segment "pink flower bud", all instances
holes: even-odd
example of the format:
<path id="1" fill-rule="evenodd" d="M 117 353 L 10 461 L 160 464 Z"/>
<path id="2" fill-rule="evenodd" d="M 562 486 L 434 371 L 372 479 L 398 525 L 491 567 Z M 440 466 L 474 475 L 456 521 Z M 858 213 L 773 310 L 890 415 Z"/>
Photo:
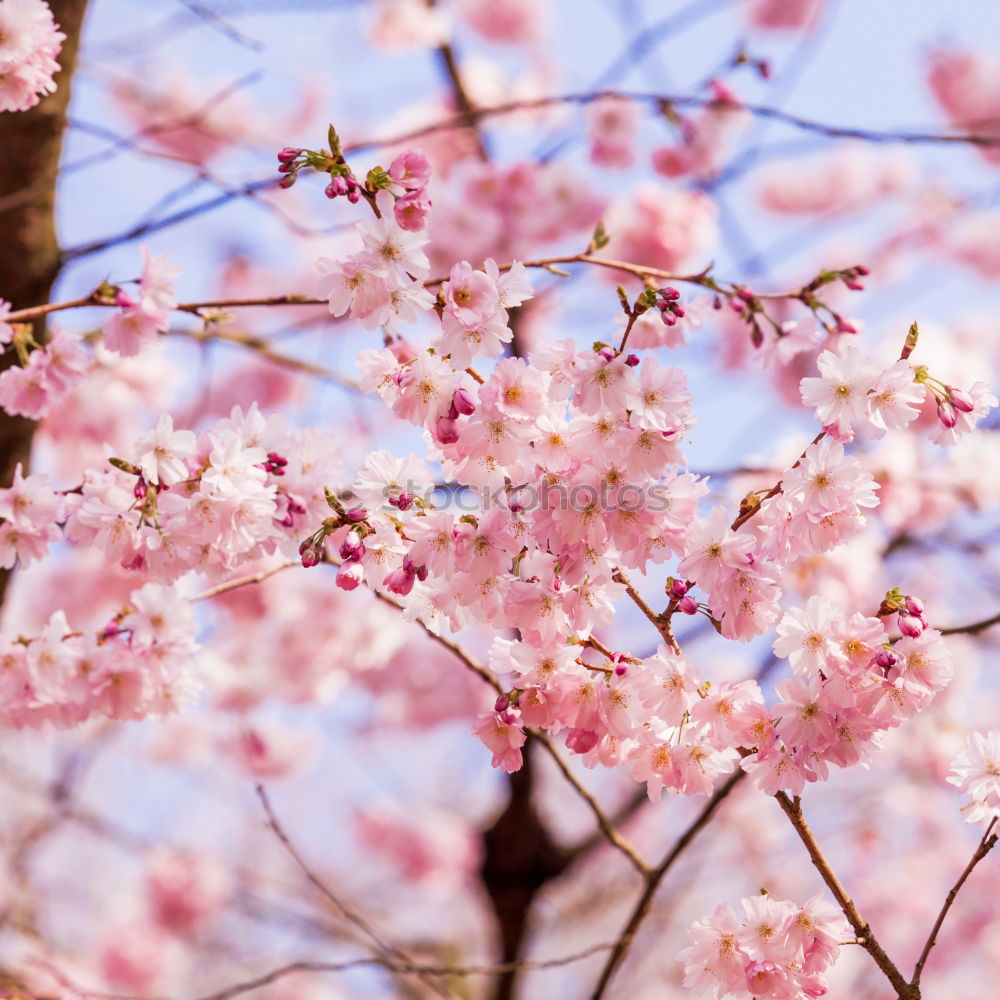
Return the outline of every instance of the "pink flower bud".
<path id="1" fill-rule="evenodd" d="M 686 582 L 681 580 L 675 579 L 672 584 L 670 590 L 671 594 L 679 598 L 685 596 L 689 590 Z"/>
<path id="2" fill-rule="evenodd" d="M 891 650 L 887 649 L 883 649 L 876 658 L 876 662 L 879 667 L 885 671 L 889 670 L 899 661 L 899 657 Z"/>
<path id="3" fill-rule="evenodd" d="M 421 565 L 417 566 L 412 560 L 409 555 L 405 555 L 403 559 L 403 568 L 405 572 L 412 574 L 422 581 L 426 580 L 428 575 L 428 571 L 425 565 Z"/>
<path id="4" fill-rule="evenodd" d="M 355 531 L 350 531 L 340 546 L 340 555 L 344 560 L 351 561 L 358 561 L 365 555 L 365 546 L 359 534 Z"/>
<path id="5" fill-rule="evenodd" d="M 455 391 L 452 403 L 457 412 L 462 415 L 470 415 L 476 411 L 476 404 L 469 392 L 464 389 L 460 388 Z"/>
<path id="6" fill-rule="evenodd" d="M 388 573 L 383 582 L 384 587 L 391 592 L 402 596 L 406 596 L 412 591 L 415 580 L 414 574 L 408 573 L 405 569 L 401 568 Z"/>
<path id="7" fill-rule="evenodd" d="M 908 613 L 913 616 L 922 617 L 926 607 L 921 599 L 910 596 L 905 597 L 905 603 Z"/>
<path id="8" fill-rule="evenodd" d="M 361 507 L 355 507 L 348 510 L 345 515 L 347 519 L 353 523 L 359 523 L 367 520 L 368 514 L 365 508 Z"/>
<path id="9" fill-rule="evenodd" d="M 435 439 L 439 444 L 448 445 L 456 443 L 459 439 L 459 433 L 456 419 L 446 416 L 438 419 L 435 426 Z"/>
<path id="10" fill-rule="evenodd" d="M 620 662 L 614 667 L 614 671 L 617 676 L 623 676 L 627 673 L 628 668 L 627 664 Z"/>
<path id="11" fill-rule="evenodd" d="M 284 176 L 279 180 L 278 186 L 283 189 L 289 189 L 295 182 L 297 174 L 292 173 Z"/>
<path id="12" fill-rule="evenodd" d="M 614 360 L 616 355 L 614 349 L 609 346 L 604 346 L 598 352 L 599 356 L 607 362 L 610 362 Z"/>
<path id="13" fill-rule="evenodd" d="M 677 605 L 678 610 L 687 615 L 693 615 L 697 614 L 698 608 L 697 602 L 691 597 L 686 595 L 680 599 Z"/>
<path id="14" fill-rule="evenodd" d="M 903 635 L 914 638 L 918 637 L 923 632 L 924 626 L 920 618 L 912 615 L 900 614 L 898 617 L 898 622 L 899 628 Z"/>
<path id="15" fill-rule="evenodd" d="M 277 159 L 284 164 L 290 163 L 302 154 L 303 150 L 299 148 L 285 147 L 277 153 Z"/>
<path id="16" fill-rule="evenodd" d="M 631 353 L 626 357 L 625 364 L 630 367 L 637 367 L 640 363 L 640 358 L 633 353 Z"/>
<path id="17" fill-rule="evenodd" d="M 310 568 L 319 564 L 322 559 L 322 553 L 316 546 L 310 546 L 301 551 L 301 563 L 304 568 Z"/>
<path id="18" fill-rule="evenodd" d="M 140 477 L 137 481 L 133 489 L 133 495 L 135 499 L 140 500 L 145 499 L 148 493 L 147 485 L 144 478 Z"/>
<path id="19" fill-rule="evenodd" d="M 943 401 L 938 405 L 937 412 L 938 418 L 943 425 L 947 428 L 953 428 L 957 422 L 957 415 L 954 407 L 949 401 Z"/>
<path id="20" fill-rule="evenodd" d="M 351 591 L 357 588 L 363 582 L 364 576 L 363 566 L 358 562 L 345 562 L 339 567 L 336 579 L 336 585 L 341 589 L 347 591 Z"/>
<path id="21" fill-rule="evenodd" d="M 965 392 L 954 387 L 947 387 L 949 394 L 949 400 L 952 406 L 957 410 L 966 413 L 970 413 L 974 411 L 975 405 L 970 396 Z"/>
<path id="22" fill-rule="evenodd" d="M 401 492 L 396 496 L 388 496 L 388 502 L 391 506 L 395 507 L 401 511 L 407 511 L 412 504 L 414 499 L 414 495 L 405 492 Z"/>
<path id="23" fill-rule="evenodd" d="M 507 725 L 515 725 L 519 723 L 521 714 L 519 709 L 513 706 L 508 705 L 504 710 L 499 713 L 499 717 L 502 722 Z"/>
<path id="24" fill-rule="evenodd" d="M 836 317 L 836 328 L 837 332 L 845 334 L 857 334 L 858 331 L 856 327 L 842 316 L 838 315 Z"/>

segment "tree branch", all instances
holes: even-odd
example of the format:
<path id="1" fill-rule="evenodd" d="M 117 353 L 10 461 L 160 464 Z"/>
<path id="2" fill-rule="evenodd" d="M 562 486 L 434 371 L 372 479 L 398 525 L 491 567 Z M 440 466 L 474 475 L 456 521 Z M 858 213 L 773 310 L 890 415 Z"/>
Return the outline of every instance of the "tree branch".
<path id="1" fill-rule="evenodd" d="M 965 634 L 977 634 L 984 631 L 1000 623 L 1000 613 L 984 620 L 964 626 L 958 626 L 947 628 L 943 628 L 939 630 L 942 635 Z"/>
<path id="2" fill-rule="evenodd" d="M 300 854 L 278 820 L 264 787 L 258 784 L 255 789 L 268 820 L 268 824 L 289 855 L 308 880 L 319 892 L 350 923 L 359 929 L 384 956 L 389 956 L 392 961 L 416 969 L 416 963 L 401 949 L 386 941 L 367 920 L 341 900 L 313 870 Z M 455 994 L 443 984 L 420 972 L 415 972 L 438 996 L 455 998 Z"/>
<path id="3" fill-rule="evenodd" d="M 627 954 L 634 940 L 639 927 L 649 912 L 657 888 L 677 860 L 710 821 L 719 807 L 732 791 L 746 776 L 746 772 L 737 770 L 716 790 L 701 811 L 684 831 L 657 867 L 647 875 L 645 886 L 614 946 L 602 970 L 590 1000 L 601 1000 L 615 972 Z"/>
<path id="4" fill-rule="evenodd" d="M 784 792 L 778 792 L 774 797 L 786 814 L 807 850 L 814 866 L 837 901 L 862 947 L 868 952 L 894 988 L 899 1000 L 919 1000 L 919 989 L 907 982 L 875 937 L 870 927 L 861 915 L 853 901 L 833 871 L 804 819 L 799 797 L 792 799 Z"/>
<path id="5" fill-rule="evenodd" d="M 915 967 L 911 983 L 913 989 L 918 989 L 923 970 L 932 949 L 936 943 L 938 934 L 945 919 L 961 888 L 979 862 L 989 853 L 998 841 L 998 834 L 994 831 L 997 825 L 997 820 L 995 817 L 988 826 L 975 852 L 956 883 L 949 892 L 933 926 Z"/>

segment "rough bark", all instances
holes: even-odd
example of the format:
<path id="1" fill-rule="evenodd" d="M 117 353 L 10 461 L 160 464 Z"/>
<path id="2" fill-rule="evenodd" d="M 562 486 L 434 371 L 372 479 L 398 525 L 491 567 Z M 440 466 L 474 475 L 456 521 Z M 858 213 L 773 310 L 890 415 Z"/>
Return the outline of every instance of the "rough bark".
<path id="1" fill-rule="evenodd" d="M 57 90 L 29 111 L 0 113 L 0 296 L 12 303 L 14 310 L 46 303 L 61 266 L 54 212 L 58 167 L 81 28 L 88 0 L 48 0 L 56 21 L 67 36 L 58 60 L 62 68 L 56 78 Z M 18 462 L 28 468 L 35 422 L 0 411 L 0 486 L 9 486 Z M 15 353 L 9 349 L 0 359 L 0 372 L 16 362 Z M 10 571 L 0 569 L 0 604 L 8 584 Z M 44 339 L 44 320 L 40 320 L 35 339 Z"/>

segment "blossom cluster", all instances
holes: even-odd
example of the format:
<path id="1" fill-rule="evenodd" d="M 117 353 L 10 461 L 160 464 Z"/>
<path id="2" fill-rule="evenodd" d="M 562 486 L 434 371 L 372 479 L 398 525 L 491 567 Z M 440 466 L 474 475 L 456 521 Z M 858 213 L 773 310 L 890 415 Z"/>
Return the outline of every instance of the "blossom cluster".
<path id="1" fill-rule="evenodd" d="M 724 997 L 764 997 L 773 1000 L 804 1000 L 825 995 L 829 987 L 824 974 L 836 961 L 841 943 L 851 935 L 847 922 L 837 910 L 817 896 L 800 906 L 791 901 L 774 899 L 765 893 L 741 900 L 743 917 L 729 903 L 718 906 L 712 915 L 693 924 L 689 931 L 693 944 L 677 956 L 684 966 L 684 985 L 719 1000 Z"/>
<path id="2" fill-rule="evenodd" d="M 56 60 L 66 36 L 58 29 L 48 4 L 43 0 L 0 0 L 0 111 L 25 111 L 37 105 L 42 95 L 55 92 L 54 75 L 61 69 Z"/>
<path id="3" fill-rule="evenodd" d="M 953 445 L 962 434 L 970 432 L 998 401 L 985 382 L 976 382 L 967 392 L 931 378 L 925 367 L 912 365 L 905 357 L 883 370 L 863 356 L 857 347 L 846 347 L 838 353 L 823 350 L 817 361 L 821 376 L 803 378 L 801 384 L 802 402 L 815 409 L 817 418 L 827 432 L 843 442 L 851 442 L 857 432 L 871 438 L 880 438 L 890 429 L 904 429 L 919 416 L 921 406 L 928 396 L 936 403 L 938 422 L 930 437 L 936 444 Z"/>
<path id="4" fill-rule="evenodd" d="M 32 341 L 33 350 L 20 345 L 16 334 L 12 337 L 14 344 L 19 346 L 23 364 L 10 366 L 0 374 L 0 408 L 9 414 L 38 419 L 63 400 L 78 383 L 91 364 L 90 357 L 84 349 L 82 339 L 77 333 L 57 328 L 45 345 L 40 347 Z"/>
<path id="5" fill-rule="evenodd" d="M 967 822 L 980 822 L 991 825 L 1000 821 L 1000 731 L 993 730 L 983 733 L 974 733 L 969 737 L 965 749 L 953 760 L 950 773 L 947 780 L 968 795 L 970 800 L 963 808 Z"/>
<path id="6" fill-rule="evenodd" d="M 114 313 L 106 322 L 103 329 L 104 345 L 122 356 L 135 356 L 161 332 L 168 328 L 170 311 L 177 305 L 173 292 L 173 282 L 180 272 L 178 268 L 168 263 L 166 255 L 152 258 L 143 246 L 143 268 L 138 284 L 138 297 L 134 298 L 120 287 L 113 288 L 115 305 L 122 311 Z"/>
<path id="7" fill-rule="evenodd" d="M 299 548 L 305 566 L 339 555 L 338 586 L 351 591 L 364 581 L 401 599 L 407 612 L 435 629 L 485 626 L 495 634 L 489 662 L 506 691 L 474 727 L 500 769 L 517 770 L 529 727 L 560 735 L 588 766 L 624 767 L 656 800 L 665 787 L 682 794 L 705 794 L 740 761 L 766 791 L 800 792 L 806 782 L 826 779 L 830 763 L 842 767 L 865 762 L 886 731 L 926 707 L 953 672 L 939 633 L 928 627 L 917 598 L 894 598 L 874 617 L 839 610 L 820 597 L 782 617 L 786 570 L 853 539 L 865 526 L 865 511 L 877 506 L 879 485 L 860 460 L 844 451 L 856 428 L 874 438 L 912 423 L 926 394 L 941 395 L 972 424 L 996 402 L 979 384 L 966 395 L 903 359 L 881 369 L 849 344 L 819 356 L 820 377 L 802 379 L 803 400 L 815 408 L 824 429 L 774 489 L 747 494 L 735 519 L 722 507 L 698 514 L 708 484 L 683 469 L 681 444 L 695 422 L 684 372 L 601 342 L 586 350 L 568 340 L 538 347 L 528 357 L 501 357 L 513 339 L 509 313 L 533 294 L 522 265 L 455 263 L 433 297 L 427 287 L 426 233 L 404 230 L 391 213 L 391 192 L 378 192 L 378 220 L 356 225 L 364 249 L 342 261 L 325 261 L 331 311 L 385 330 L 387 346 L 358 354 L 362 390 L 377 394 L 396 416 L 419 427 L 445 481 L 471 493 L 479 505 L 463 513 L 429 503 L 432 475 L 419 459 L 375 452 L 363 463 L 351 497 L 327 500 L 335 512 Z M 777 656 L 788 657 L 797 676 L 778 684 L 778 702 L 769 709 L 755 680 L 709 684 L 670 641 L 644 660 L 607 650 L 597 640 L 629 585 L 624 573 L 678 558 L 666 613 L 705 614 L 724 637 L 749 643 L 778 624 Z M 864 268 L 830 273 L 853 288 Z M 677 292 L 662 289 L 658 309 L 676 304 Z M 410 339 L 408 327 L 430 331 L 429 344 Z M 889 634 L 893 615 L 903 636 Z M 483 376 L 471 366 L 492 365 Z"/>
<path id="8" fill-rule="evenodd" d="M 242 563 L 275 552 L 293 555 L 302 527 L 324 510 L 323 481 L 336 481 L 339 471 L 334 436 L 301 429 L 290 429 L 280 416 L 264 417 L 254 404 L 246 413 L 236 406 L 229 415 L 198 435 L 188 430 L 175 430 L 171 416 L 162 414 L 156 428 L 139 437 L 129 459 L 114 458 L 105 469 L 88 470 L 79 491 L 66 495 L 66 536 L 71 542 L 101 548 L 107 559 L 162 583 L 172 582 L 192 570 L 214 577 L 222 576 Z"/>
<path id="9" fill-rule="evenodd" d="M 756 752 L 744 758 L 742 766 L 769 795 L 781 790 L 799 794 L 807 782 L 827 779 L 830 763 L 841 768 L 866 763 L 888 729 L 895 728 L 925 708 L 953 677 L 954 667 L 940 632 L 924 624 L 922 603 L 917 599 L 887 600 L 882 617 L 869 617 L 858 611 L 846 616 L 820 596 L 811 597 L 804 609 L 790 609 L 778 624 L 774 653 L 788 660 L 795 676 L 777 683 L 778 702 L 772 707 L 762 735 L 755 741 Z M 885 624 L 894 615 L 901 635 L 892 638 Z"/>
<path id="10" fill-rule="evenodd" d="M 76 725 L 93 716 L 124 720 L 172 713 L 191 701 L 198 688 L 190 656 L 196 649 L 196 626 L 191 606 L 171 588 L 149 583 L 132 593 L 128 603 L 101 631 L 85 633 L 71 630 L 64 611 L 55 612 L 37 636 L 10 639 L 0 636 L 0 725 L 19 728 L 50 723 L 60 727 Z"/>
<path id="11" fill-rule="evenodd" d="M 30 327 L 3 322 L 3 316 L 9 314 L 9 304 L 0 301 L 0 345 L 12 344 L 20 362 L 0 373 L 0 408 L 11 414 L 39 420 L 61 403 L 95 364 L 85 348 L 83 338 L 77 333 L 56 328 L 47 342 L 40 346 L 33 338 Z M 165 256 L 151 257 L 146 249 L 142 247 L 143 263 L 141 277 L 137 280 L 138 294 L 134 299 L 122 287 L 104 284 L 94 292 L 94 301 L 113 303 L 119 308 L 105 323 L 103 329 L 103 346 L 123 357 L 135 356 L 156 339 L 158 333 L 168 328 L 170 312 L 178 305 L 173 294 L 173 282 L 180 270 L 168 263 Z"/>

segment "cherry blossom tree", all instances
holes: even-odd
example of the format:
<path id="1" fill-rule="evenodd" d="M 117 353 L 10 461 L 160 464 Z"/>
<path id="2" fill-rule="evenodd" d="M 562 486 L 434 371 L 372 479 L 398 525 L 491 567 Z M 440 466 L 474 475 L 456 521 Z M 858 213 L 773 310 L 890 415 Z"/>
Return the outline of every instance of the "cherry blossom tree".
<path id="1" fill-rule="evenodd" d="M 1000 66 L 978 34 L 998 16 L 984 3 L 942 44 L 930 18 L 885 5 L 909 31 L 878 43 L 879 13 L 846 0 L 699 0 L 683 4 L 502 0 L 371 0 L 338 4 L 0 0 L 0 723 L 1 727 L 0 996 L 24 998 L 613 997 L 978 997 L 1000 963 L 995 846 L 1000 822 L 1000 704 L 990 668 L 1000 616 L 995 526 L 1000 495 L 995 305 Z M 865 105 L 827 84 L 851 57 Z M 914 81 L 902 97 L 879 76 L 881 61 Z"/>

